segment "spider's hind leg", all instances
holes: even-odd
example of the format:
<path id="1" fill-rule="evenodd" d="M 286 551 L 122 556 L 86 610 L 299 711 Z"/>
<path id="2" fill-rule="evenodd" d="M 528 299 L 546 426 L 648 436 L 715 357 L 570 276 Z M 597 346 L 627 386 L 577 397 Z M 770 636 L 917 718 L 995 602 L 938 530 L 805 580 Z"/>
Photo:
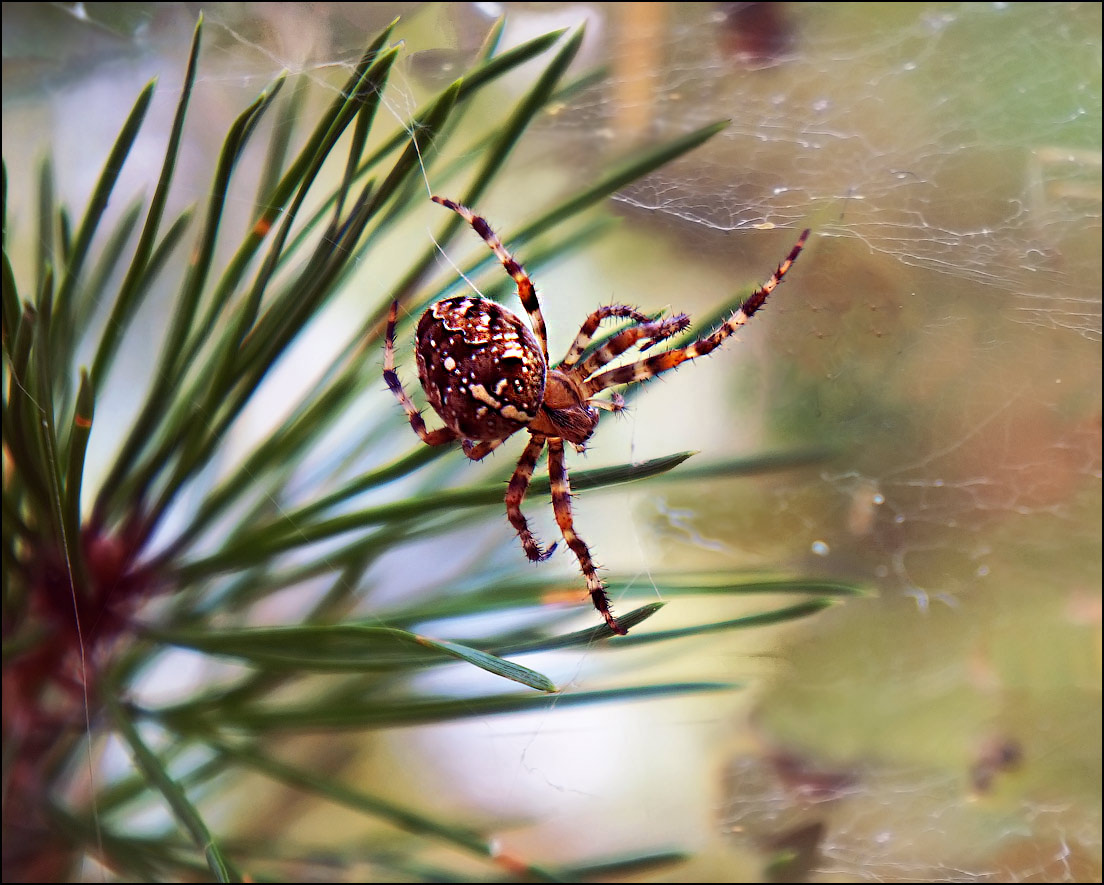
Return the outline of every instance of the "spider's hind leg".
<path id="1" fill-rule="evenodd" d="M 466 457 L 473 461 L 480 461 L 501 446 L 505 440 L 497 440 L 477 442 L 463 438 L 462 443 L 462 449 Z"/>
<path id="2" fill-rule="evenodd" d="M 543 550 L 528 526 L 527 520 L 521 510 L 521 504 L 525 497 L 538 458 L 545 445 L 545 437 L 533 436 L 523 453 L 509 482 L 505 500 L 507 518 L 518 534 L 527 557 L 530 561 L 539 562 L 548 559 L 557 547 L 553 543 L 547 550 Z"/>
<path id="3" fill-rule="evenodd" d="M 402 406 L 413 430 L 425 444 L 432 446 L 442 445 L 457 439 L 455 432 L 445 426 L 432 431 L 428 430 L 416 406 L 406 393 L 395 369 L 395 333 L 398 309 L 398 301 L 393 301 L 389 310 L 385 339 L 384 366 L 383 376 L 388 387 Z"/>
<path id="4" fill-rule="evenodd" d="M 522 266 L 506 249 L 487 221 L 468 208 L 449 199 L 438 196 L 431 196 L 432 200 L 460 215 L 484 240 L 516 283 L 519 298 L 530 319 L 534 333 L 538 340 L 546 363 L 548 363 L 547 332 L 534 285 Z"/>

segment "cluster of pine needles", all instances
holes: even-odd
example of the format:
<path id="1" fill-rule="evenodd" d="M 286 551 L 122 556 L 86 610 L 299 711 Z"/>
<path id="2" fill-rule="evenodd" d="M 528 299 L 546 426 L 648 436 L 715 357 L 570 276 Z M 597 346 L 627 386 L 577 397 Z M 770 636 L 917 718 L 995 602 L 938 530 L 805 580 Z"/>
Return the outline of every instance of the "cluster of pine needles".
<path id="1" fill-rule="evenodd" d="M 503 478 L 492 468 L 460 474 L 462 455 L 419 445 L 390 401 L 353 435 L 340 423 L 367 390 L 379 393 L 383 322 L 393 298 L 410 317 L 463 282 L 431 285 L 437 250 L 461 231 L 462 219 L 450 217 L 393 286 L 364 287 L 384 232 L 427 205 L 425 180 L 478 207 L 529 124 L 595 81 L 564 76 L 582 41 L 582 31 L 549 33 L 499 53 L 499 22 L 466 73 L 392 130 L 379 110 L 400 49 L 385 28 L 317 114 L 312 83 L 278 77 L 235 119 L 221 147 L 205 203 L 165 217 L 200 54 L 202 20 L 197 27 L 160 176 L 151 191 L 112 216 L 105 212 L 150 105 L 154 83 L 140 91 L 79 220 L 57 201 L 51 162 L 43 161 L 38 184 L 38 253 L 15 264 L 33 267 L 33 279 L 17 279 L 9 253 L 6 165 L 4 177 L 3 344 L 3 859 L 5 880 L 65 880 L 90 859 L 121 880 L 293 878 L 309 868 L 367 863 L 377 877 L 454 878 L 461 872 L 428 867 L 424 849 L 444 845 L 484 865 L 487 877 L 559 879 L 622 874 L 678 859 L 676 853 L 603 859 L 590 867 L 552 869 L 500 855 L 490 834 L 434 816 L 415 793 L 401 806 L 343 778 L 334 765 L 291 761 L 282 742 L 291 734 L 352 732 L 575 705 L 729 689 L 714 683 L 647 684 L 558 694 L 551 680 L 515 659 L 542 650 L 627 648 L 705 633 L 784 622 L 812 614 L 857 588 L 829 581 L 786 578 L 752 580 L 738 573 L 657 575 L 642 589 L 625 575 L 609 574 L 610 591 L 624 603 L 636 591 L 653 600 L 623 615 L 631 628 L 661 609 L 654 596 L 796 594 L 801 601 L 741 618 L 614 638 L 606 625 L 557 633 L 559 619 L 591 610 L 539 605 L 578 581 L 551 569 L 530 570 L 518 551 L 515 572 L 473 561 L 460 581 L 373 607 L 374 563 L 387 552 L 450 532 L 457 512 L 502 521 Z M 274 808 L 267 840 L 218 830 L 209 815 L 247 777 L 267 779 L 406 832 L 407 840 L 370 846 L 296 846 L 276 837 L 282 822 Z M 317 381 L 229 471 L 221 471 L 230 437 L 272 370 L 356 273 L 363 300 L 361 324 L 335 346 Z M 609 219 L 583 214 L 619 189 L 697 147 L 723 128 L 723 122 L 624 156 L 607 171 L 503 236 L 515 248 L 539 239 L 525 260 L 534 268 L 592 240 Z M 636 480 L 681 481 L 793 467 L 811 457 L 804 451 L 675 468 L 691 454 L 575 472 L 576 492 Z M 168 706 L 140 703 L 134 687 L 173 648 L 236 663 L 231 677 Z M 98 424 L 93 410 L 107 383 L 128 383 L 135 405 L 103 476 L 86 476 L 84 455 Z M 149 335 L 133 321 L 152 294 L 174 291 L 145 389 L 112 372 L 131 335 Z M 461 699 L 415 691 L 409 676 L 442 663 L 481 669 L 521 685 Z M 232 253 L 226 249 L 223 213 L 262 132 L 269 133 L 251 228 Z M 490 129 L 463 120 L 473 98 L 537 57 L 545 60 L 529 91 Z M 295 624 L 258 627 L 258 606 L 282 591 L 309 586 L 310 604 Z M 462 636 L 466 617 L 487 612 L 530 612 L 528 628 L 513 617 L 477 641 Z M 113 739 L 129 751 L 131 772 L 104 783 L 99 762 Z M 163 831 L 136 833 L 130 822 L 152 806 L 167 811 Z M 461 271 L 471 279 L 493 269 L 493 256 L 481 254 Z M 488 275 L 487 295 L 509 297 L 508 283 Z M 397 457 L 375 454 L 397 438 L 408 449 Z M 737 295 L 712 318 L 719 323 L 738 302 Z M 331 457 L 310 459 L 324 445 Z"/>

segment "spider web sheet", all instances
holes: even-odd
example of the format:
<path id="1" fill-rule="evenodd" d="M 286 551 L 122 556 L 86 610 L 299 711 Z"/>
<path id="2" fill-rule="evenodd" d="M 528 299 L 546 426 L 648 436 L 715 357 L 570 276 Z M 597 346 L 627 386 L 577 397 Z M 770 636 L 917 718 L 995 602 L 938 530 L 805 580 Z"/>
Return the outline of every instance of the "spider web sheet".
<path id="1" fill-rule="evenodd" d="M 750 682 L 738 703 L 533 718 L 405 733 L 392 753 L 446 808 L 535 823 L 504 833 L 504 845 L 519 856 L 568 859 L 658 845 L 692 846 L 700 853 L 686 879 L 760 877 L 765 856 L 789 850 L 812 879 L 868 881 L 1088 881 L 1100 879 L 1101 8 L 1099 4 L 768 4 L 547 4 L 212 5 L 196 97 L 211 130 L 184 149 L 178 186 L 180 205 L 207 197 L 210 158 L 233 115 L 282 68 L 309 74 L 324 91 L 356 64 L 361 38 L 403 12 L 404 60 L 386 96 L 386 112 L 406 122 L 426 91 L 452 80 L 497 14 L 507 12 L 505 43 L 587 20 L 579 70 L 602 63 L 606 76 L 538 122 L 479 211 L 505 229 L 637 143 L 674 136 L 723 118 L 731 125 L 695 153 L 616 194 L 619 230 L 566 263 L 535 273 L 555 351 L 563 348 L 589 308 L 615 300 L 704 314 L 773 268 L 805 225 L 814 230 L 810 245 L 768 307 L 731 347 L 648 388 L 624 421 L 605 420 L 590 457 L 607 463 L 697 448 L 701 460 L 827 441 L 837 454 L 818 468 L 756 480 L 623 491 L 576 503 L 577 527 L 608 568 L 630 573 L 742 567 L 817 573 L 867 581 L 878 596 L 848 603 L 778 639 L 729 638 L 692 662 L 645 661 L 634 680 L 684 673 Z M 137 44 L 173 47 L 171 60 L 120 57 L 115 35 L 80 5 L 56 7 L 87 28 L 96 76 L 51 67 L 56 96 L 45 111 L 10 97 L 9 74 L 43 80 L 36 52 L 11 67 L 9 15 L 5 12 L 5 151 L 14 217 L 32 218 L 18 186 L 34 180 L 34 152 L 15 143 L 50 132 L 63 189 L 86 195 L 119 125 L 111 103 L 127 103 L 145 77 L 179 69 L 192 10 L 164 3 L 126 33 Z M 139 142 L 117 191 L 126 195 L 157 176 L 163 144 Z M 607 675 L 598 655 L 578 661 L 526 660 L 564 685 Z M 480 553 L 518 557 L 507 527 L 479 528 Z M 147 130 L 167 130 L 176 99 L 167 88 L 155 100 Z M 96 413 L 131 415 L 133 396 L 116 386 Z M 142 373 L 153 352 L 127 346 L 117 374 Z M 255 413 L 278 414 L 291 381 L 283 374 Z M 398 232 L 414 255 L 430 240 L 423 226 Z M 89 468 L 110 458 L 111 442 L 94 439 Z M 529 82 L 521 75 L 497 88 L 509 100 Z M 550 538 L 555 526 L 531 501 L 534 523 Z M 380 410 L 394 407 L 383 389 L 366 393 Z M 239 195 L 240 230 L 256 208 Z M 326 346 L 325 324 L 302 353 Z M 408 576 L 409 550 L 391 576 Z M 260 422 L 239 445 L 267 432 Z"/>
<path id="2" fill-rule="evenodd" d="M 765 565 L 807 550 L 804 567 L 867 576 L 883 596 L 803 632 L 753 716 L 757 726 L 730 759 L 721 815 L 738 844 L 781 849 L 784 834 L 814 824 L 824 827 L 804 870 L 832 879 L 1093 881 L 1100 876 L 1100 7 L 989 4 L 784 6 L 763 39 L 753 12 L 731 7 L 658 22 L 660 71 L 648 74 L 652 114 L 639 114 L 634 105 L 594 106 L 592 112 L 665 131 L 729 116 L 733 125 L 693 157 L 620 194 L 633 217 L 675 234 L 684 253 L 722 268 L 731 249 L 740 279 L 766 225 L 814 228 L 814 253 L 801 259 L 772 307 L 766 387 L 741 397 L 742 416 L 717 428 L 729 440 L 760 420 L 768 437 L 783 442 L 821 432 L 848 439 L 846 454 L 818 475 L 719 495 L 670 495 L 656 506 L 655 527 L 692 548 L 681 564 L 752 558 Z M 610 95 L 642 94 L 615 73 Z M 784 772 L 771 770 L 778 758 L 797 759 Z M 682 426 L 701 425 L 688 411 Z"/>

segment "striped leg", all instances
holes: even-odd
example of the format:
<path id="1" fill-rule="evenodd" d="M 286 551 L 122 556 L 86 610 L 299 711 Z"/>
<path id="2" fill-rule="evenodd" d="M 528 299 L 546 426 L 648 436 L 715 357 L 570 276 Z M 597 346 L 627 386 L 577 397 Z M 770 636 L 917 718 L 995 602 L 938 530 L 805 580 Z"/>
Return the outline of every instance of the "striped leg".
<path id="1" fill-rule="evenodd" d="M 565 540 L 577 557 L 594 604 L 612 631 L 624 636 L 628 631 L 621 626 L 612 613 L 604 585 L 598 575 L 587 546 L 574 532 L 570 500 L 571 492 L 564 457 L 563 439 L 551 437 L 548 441 L 549 451 L 548 464 L 551 483 L 552 501 L 557 523 Z"/>
<path id="2" fill-rule="evenodd" d="M 418 410 L 405 391 L 395 369 L 395 351 L 394 340 L 398 309 L 398 302 L 393 300 L 389 312 L 385 339 L 384 370 L 383 375 L 388 387 L 402 406 L 414 431 L 425 444 L 433 446 L 441 445 L 456 440 L 456 435 L 451 429 L 444 427 L 432 431 L 428 430 Z"/>
<path id="3" fill-rule="evenodd" d="M 545 362 L 548 363 L 547 333 L 534 286 L 522 267 L 505 248 L 486 220 L 477 215 L 468 208 L 446 198 L 431 196 L 433 201 L 455 212 L 465 219 L 490 247 L 517 285 L 519 299 L 528 314 L 535 334 L 541 346 Z"/>
<path id="4" fill-rule="evenodd" d="M 603 320 L 611 317 L 630 318 L 637 323 L 650 323 L 651 318 L 630 307 L 622 305 L 610 305 L 602 307 L 590 314 L 581 327 L 574 341 L 562 361 L 558 364 L 557 368 L 565 370 L 574 366 L 592 340 L 594 334 Z"/>
<path id="5" fill-rule="evenodd" d="M 685 361 L 708 354 L 742 326 L 759 310 L 790 268 L 802 250 L 810 232 L 805 229 L 789 254 L 766 283 L 748 298 L 738 311 L 723 325 L 710 335 L 698 340 L 687 347 L 663 352 L 628 365 L 608 370 L 597 375 L 585 382 L 584 388 L 588 396 L 610 387 L 643 381 L 676 367 Z"/>
<path id="6" fill-rule="evenodd" d="M 685 314 L 678 315 L 630 327 L 619 332 L 581 363 L 576 372 L 577 377 L 585 378 L 613 360 L 635 345 L 645 341 L 641 349 L 645 349 L 686 329 L 690 323 L 689 317 Z"/>
<path id="7" fill-rule="evenodd" d="M 521 504 L 525 497 L 538 458 L 545 445 L 545 437 L 533 436 L 523 453 L 509 482 L 505 500 L 507 517 L 518 534 L 527 557 L 534 562 L 544 561 L 555 551 L 555 543 L 544 552 L 529 528 L 521 509 Z"/>

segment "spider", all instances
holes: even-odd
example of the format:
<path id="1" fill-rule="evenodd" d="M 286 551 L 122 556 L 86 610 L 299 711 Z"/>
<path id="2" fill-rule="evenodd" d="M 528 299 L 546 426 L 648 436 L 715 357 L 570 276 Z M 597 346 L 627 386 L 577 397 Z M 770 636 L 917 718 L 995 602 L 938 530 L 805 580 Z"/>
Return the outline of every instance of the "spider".
<path id="1" fill-rule="evenodd" d="M 616 619 L 586 543 L 575 533 L 570 500 L 571 495 L 564 455 L 566 441 L 582 452 L 599 422 L 599 409 L 616 412 L 624 408 L 624 400 L 615 392 L 609 401 L 595 396 L 608 388 L 642 382 L 714 350 L 760 309 L 799 255 L 810 233 L 806 230 L 763 287 L 754 292 L 724 325 L 686 347 L 671 349 L 611 369 L 604 366 L 635 346 L 642 352 L 689 327 L 687 314 L 655 319 L 622 304 L 599 307 L 587 317 L 563 359 L 553 367 L 549 364 L 546 329 L 535 288 L 522 266 L 509 253 L 484 218 L 452 200 L 433 195 L 432 200 L 460 215 L 485 241 L 514 281 L 532 328 L 498 303 L 470 294 L 440 300 L 425 310 L 417 326 L 415 351 L 419 377 L 428 400 L 446 426 L 429 430 L 395 371 L 395 332 L 399 302 L 392 301 L 387 322 L 383 378 L 405 411 L 412 429 L 426 445 L 437 446 L 459 440 L 468 459 L 480 461 L 522 428 L 532 435 L 508 484 L 505 499 L 506 514 L 531 562 L 545 561 L 557 546 L 543 550 L 520 510 L 538 459 L 547 445 L 553 510 L 560 532 L 577 559 L 593 603 L 613 632 L 624 635 L 627 631 Z M 600 324 L 611 317 L 632 321 L 589 355 L 585 353 Z"/>

